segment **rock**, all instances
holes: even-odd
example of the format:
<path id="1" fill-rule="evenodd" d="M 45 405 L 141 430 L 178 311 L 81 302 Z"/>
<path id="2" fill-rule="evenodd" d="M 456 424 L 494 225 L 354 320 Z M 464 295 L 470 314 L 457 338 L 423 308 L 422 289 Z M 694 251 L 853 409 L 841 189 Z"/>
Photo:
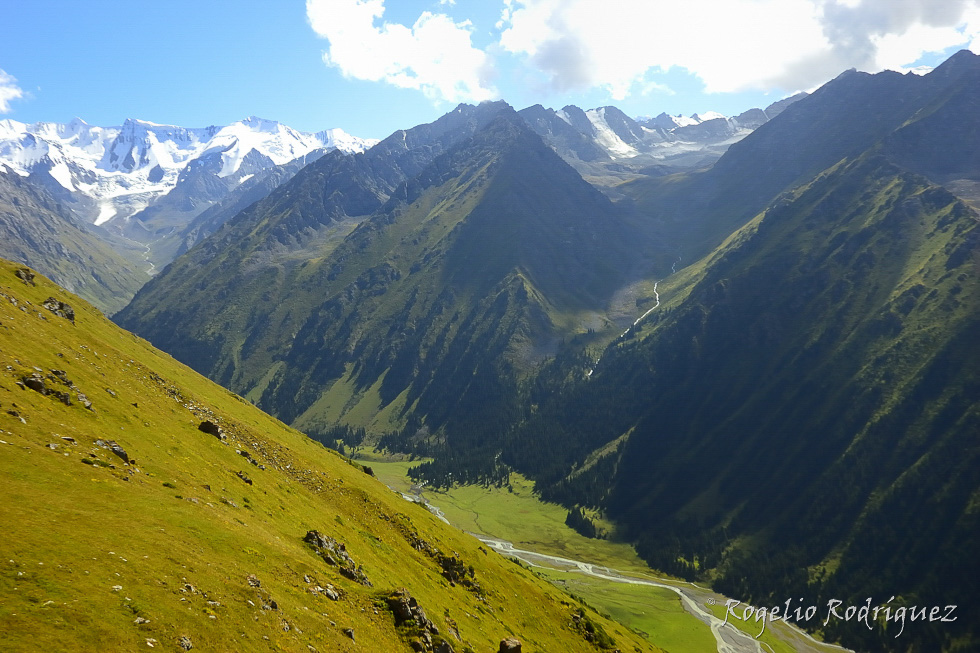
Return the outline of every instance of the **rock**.
<path id="1" fill-rule="evenodd" d="M 134 620 L 134 624 L 139 625 L 150 623 L 150 620 L 145 618 L 141 616 L 139 616 Z"/>
<path id="2" fill-rule="evenodd" d="M 53 297 L 50 297 L 42 303 L 42 306 L 56 315 L 68 319 L 73 325 L 75 320 L 75 314 L 73 309 L 70 305 L 59 300 Z"/>
<path id="3" fill-rule="evenodd" d="M 344 544 L 339 542 L 332 537 L 323 535 L 315 530 L 310 530 L 304 537 L 304 542 L 312 546 L 316 553 L 328 564 L 339 567 L 339 574 L 364 585 L 370 587 L 372 584 L 360 566 L 358 566 L 348 553 Z"/>
<path id="4" fill-rule="evenodd" d="M 253 485 L 253 481 L 245 474 L 241 471 L 238 471 L 236 474 L 240 479 L 248 485 Z"/>
<path id="5" fill-rule="evenodd" d="M 353 641 L 355 640 L 355 637 L 353 628 L 345 628 L 344 630 L 343 628 L 343 633 L 347 636 Z"/>
<path id="6" fill-rule="evenodd" d="M 186 636 L 182 636 L 178 639 L 177 643 L 183 650 L 187 651 L 192 649 L 193 645 L 190 639 Z"/>
<path id="7" fill-rule="evenodd" d="M 255 588 L 261 587 L 261 583 L 254 574 L 250 574 L 247 578 L 248 585 L 252 587 L 257 587 Z"/>
<path id="8" fill-rule="evenodd" d="M 110 447 L 109 447 L 111 451 L 125 462 L 129 464 L 130 459 L 127 453 L 121 446 L 114 442 L 111 442 Z"/>
<path id="9" fill-rule="evenodd" d="M 434 647 L 434 653 L 454 653 L 454 649 L 452 647 L 447 641 L 443 640 Z"/>
<path id="10" fill-rule="evenodd" d="M 37 284 L 34 283 L 35 273 L 28 268 L 18 268 L 14 273 L 16 277 L 22 280 L 25 284 L 33 286 Z"/>
<path id="11" fill-rule="evenodd" d="M 37 373 L 32 373 L 31 375 L 27 376 L 22 379 L 23 384 L 28 388 L 46 395 L 48 392 L 43 377 Z"/>
<path id="12" fill-rule="evenodd" d="M 501 641 L 498 653 L 521 653 L 522 649 L 522 643 L 517 638 L 508 638 Z"/>
<path id="13" fill-rule="evenodd" d="M 212 435 L 222 440 L 224 440 L 222 429 L 215 423 L 209 420 L 205 420 L 200 423 L 198 427 L 199 430 L 207 434 Z"/>

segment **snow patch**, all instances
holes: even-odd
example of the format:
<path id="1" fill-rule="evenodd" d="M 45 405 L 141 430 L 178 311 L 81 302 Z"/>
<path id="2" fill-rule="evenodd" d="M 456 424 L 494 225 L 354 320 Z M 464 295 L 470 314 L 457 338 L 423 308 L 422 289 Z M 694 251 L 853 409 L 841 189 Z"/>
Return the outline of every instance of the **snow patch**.
<path id="1" fill-rule="evenodd" d="M 614 158 L 627 158 L 636 156 L 638 152 L 636 149 L 624 142 L 609 126 L 605 118 L 605 111 L 603 107 L 599 109 L 592 109 L 585 112 L 588 118 L 596 130 L 596 139 L 601 146 Z"/>
<path id="2" fill-rule="evenodd" d="M 72 182 L 72 176 L 65 162 L 63 161 L 59 161 L 50 169 L 49 174 L 61 185 L 68 190 L 72 192 L 77 191 Z"/>

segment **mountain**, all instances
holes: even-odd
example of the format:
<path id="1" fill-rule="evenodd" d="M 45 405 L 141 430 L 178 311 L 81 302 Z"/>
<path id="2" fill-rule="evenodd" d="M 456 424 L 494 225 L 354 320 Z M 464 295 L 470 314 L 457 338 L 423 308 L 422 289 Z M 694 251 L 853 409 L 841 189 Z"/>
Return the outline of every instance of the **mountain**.
<path id="1" fill-rule="evenodd" d="M 318 150 L 360 151 L 374 143 L 350 136 L 338 129 L 311 134 L 299 132 L 277 122 L 251 117 L 227 126 L 192 129 L 129 119 L 120 127 L 93 127 L 78 118 L 67 124 L 47 123 L 25 124 L 10 120 L 0 121 L 0 161 L 44 188 L 82 221 L 104 226 L 140 243 L 149 243 L 181 227 L 252 177 L 265 174 L 270 168 L 306 157 Z M 170 261 L 166 253 L 151 252 L 151 258 L 160 265 Z"/>
<path id="2" fill-rule="evenodd" d="M 658 282 L 658 308 L 597 358 L 570 351 L 546 366 L 529 392 L 536 409 L 517 425 L 501 450 L 503 462 L 535 478 L 543 498 L 605 510 L 653 567 L 713 581 L 716 589 L 756 605 L 782 605 L 788 596 L 805 605 L 865 605 L 920 606 L 958 606 L 956 623 L 884 622 L 861 624 L 833 619 L 821 627 L 824 636 L 860 650 L 976 650 L 980 609 L 972 584 L 979 571 L 972 553 L 980 539 L 978 454 L 980 378 L 980 215 L 971 204 L 979 177 L 975 144 L 980 114 L 966 109 L 980 102 L 980 57 L 963 51 L 926 76 L 845 73 L 735 145 L 707 172 L 673 178 L 686 194 L 666 183 L 644 182 L 645 205 L 671 208 L 680 244 L 697 230 L 725 239 L 685 269 Z"/>
<path id="3" fill-rule="evenodd" d="M 641 212 L 654 218 L 657 234 L 673 243 L 682 261 L 692 261 L 704 256 L 786 190 L 805 182 L 842 159 L 860 154 L 922 112 L 930 112 L 930 104 L 939 102 L 944 93 L 965 87 L 974 74 L 969 51 L 955 56 L 931 73 L 923 76 L 887 71 L 873 75 L 849 70 L 805 98 L 784 108 L 777 118 L 757 128 L 750 137 L 733 144 L 710 169 L 674 176 L 637 178 L 616 188 Z M 952 122 L 947 129 L 957 130 Z"/>
<path id="4" fill-rule="evenodd" d="M 461 425 L 490 424 L 482 416 L 513 402 L 515 382 L 566 334 L 601 324 L 609 297 L 639 271 L 646 239 L 614 206 L 547 147 L 508 105 L 497 103 L 460 108 L 417 133 L 400 133 L 356 157 L 320 159 L 181 258 L 147 285 L 116 320 L 303 429 L 322 430 L 339 420 L 386 429 L 400 427 L 413 417 L 432 428 L 473 435 L 479 430 Z M 352 206 L 354 212 L 382 198 L 353 190 L 373 188 L 415 168 L 413 175 L 390 192 L 384 203 L 340 241 L 316 236 L 338 227 L 324 213 Z M 457 141 L 431 159 L 433 133 Z M 415 144 L 395 157 L 377 151 Z M 310 217 L 321 222 L 306 228 Z"/>
<path id="5" fill-rule="evenodd" d="M 574 599 L 385 487 L 366 470 L 287 427 L 112 324 L 88 304 L 20 266 L 2 260 L 0 270 L 0 403 L 3 409 L 0 439 L 0 499 L 4 525 L 0 645 L 5 652 L 138 650 L 429 651 L 498 651 L 504 639 L 518 638 L 527 650 L 570 651 L 622 650 L 659 651 L 646 640 Z"/>
<path id="6" fill-rule="evenodd" d="M 120 248 L 126 253 L 125 257 L 108 245 L 109 235 L 93 233 L 96 228 L 79 222 L 45 191 L 4 166 L 0 164 L 0 256 L 28 265 L 44 273 L 109 314 L 124 307 L 147 278 L 141 250 Z"/>
<path id="7" fill-rule="evenodd" d="M 610 186 L 641 174 L 659 174 L 708 165 L 724 153 L 727 148 L 779 114 L 788 106 L 806 96 L 803 92 L 762 109 L 751 109 L 732 119 L 713 112 L 687 117 L 662 114 L 654 118 L 632 119 L 613 105 L 587 110 L 570 105 L 557 111 L 534 105 L 519 112 L 528 124 L 571 165 L 594 183 Z"/>

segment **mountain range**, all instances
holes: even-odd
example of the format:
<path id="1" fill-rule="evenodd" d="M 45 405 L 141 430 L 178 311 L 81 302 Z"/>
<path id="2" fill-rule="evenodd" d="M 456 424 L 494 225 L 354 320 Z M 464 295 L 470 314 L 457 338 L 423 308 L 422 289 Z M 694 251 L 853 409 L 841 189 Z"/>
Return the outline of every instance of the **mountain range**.
<path id="1" fill-rule="evenodd" d="M 364 428 L 378 449 L 424 457 L 409 473 L 421 484 L 502 483 L 513 469 L 533 479 L 542 498 L 565 505 L 580 526 L 598 512 L 657 569 L 707 583 L 757 605 L 782 605 L 787 596 L 807 604 L 891 602 L 895 609 L 956 604 L 960 617 L 947 623 L 877 622 L 809 624 L 825 637 L 862 650 L 972 650 L 980 639 L 980 603 L 974 597 L 980 419 L 980 304 L 980 160 L 977 153 L 980 58 L 964 50 L 927 75 L 847 71 L 813 93 L 733 117 L 630 119 L 614 108 L 514 109 L 502 101 L 459 106 L 438 120 L 397 132 L 362 152 L 333 151 L 266 170 L 266 180 L 222 197 L 181 228 L 161 198 L 159 228 L 176 258 L 145 284 L 113 320 L 254 404 L 323 442 L 343 428 Z M 60 208 L 52 196 L 36 195 L 39 216 Z M 153 224 L 152 206 L 131 223 Z"/>
<path id="2" fill-rule="evenodd" d="M 271 168 L 336 149 L 349 152 L 362 151 L 374 142 L 355 138 L 337 128 L 312 134 L 299 132 L 277 122 L 253 117 L 222 127 L 187 128 L 130 119 L 117 127 L 96 127 L 76 118 L 68 124 L 50 123 L 25 124 L 10 120 L 0 121 L 0 160 L 14 171 L 47 190 L 81 221 L 112 229 L 150 246 L 171 228 L 185 225 L 188 221 L 253 178 L 265 175 Z M 156 263 L 170 262 L 157 257 Z"/>

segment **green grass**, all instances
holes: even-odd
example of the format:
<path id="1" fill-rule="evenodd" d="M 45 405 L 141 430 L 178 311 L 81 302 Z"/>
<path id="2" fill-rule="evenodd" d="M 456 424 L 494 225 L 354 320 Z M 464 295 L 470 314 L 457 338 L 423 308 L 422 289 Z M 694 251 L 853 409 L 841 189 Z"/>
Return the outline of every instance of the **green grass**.
<path id="1" fill-rule="evenodd" d="M 640 633 L 669 653 L 698 653 L 715 650 L 715 640 L 708 627 L 696 618 L 685 611 L 677 594 L 671 590 L 655 587 L 611 582 L 586 576 L 578 573 L 538 569 L 540 574 L 572 594 L 581 597 L 589 604 Z"/>
<path id="2" fill-rule="evenodd" d="M 358 468 L 105 320 L 97 311 L 38 276 L 36 288 L 19 282 L 8 264 L 0 263 L 0 518 L 4 531 L 0 546 L 0 650 L 8 652 L 47 650 L 99 651 L 145 649 L 150 638 L 163 650 L 174 650 L 180 637 L 189 637 L 196 650 L 354 651 L 355 646 L 342 630 L 354 628 L 357 650 L 386 651 L 408 650 L 387 610 L 374 610 L 385 593 L 406 587 L 441 629 L 453 619 L 462 637 L 455 649 L 494 650 L 501 639 L 515 633 L 530 651 L 593 650 L 570 626 L 572 609 L 563 593 L 501 557 L 484 553 L 476 540 L 442 524 L 426 510 L 406 502 Z M 301 538 L 312 528 L 337 539 L 369 576 L 371 588 L 345 578 L 315 555 Z M 484 598 L 444 579 L 436 559 L 415 548 L 415 537 L 472 565 Z M 62 369 L 74 385 L 71 407 L 16 383 L 39 368 L 43 376 Z M 621 625 L 591 614 L 624 650 L 657 650 Z M 39 307 L 51 295 L 74 306 L 75 325 Z M 203 418 L 218 422 L 225 429 L 226 442 L 197 430 Z M 342 594 L 338 602 L 310 592 L 310 587 L 330 583 Z M 115 440 L 135 462 L 128 464 L 95 441 Z M 90 412 L 76 399 L 79 390 L 94 404 Z M 236 451 L 247 451 L 264 471 Z M 68 389 L 50 378 L 48 385 Z M 261 608 L 274 600 L 276 609 Z"/>
<path id="3" fill-rule="evenodd" d="M 447 491 L 425 491 L 425 496 L 431 504 L 440 508 L 451 523 L 464 531 L 511 541 L 517 547 L 612 567 L 625 572 L 650 572 L 649 568 L 636 554 L 632 547 L 626 543 L 586 538 L 564 524 L 568 511 L 559 505 L 541 502 L 533 493 L 533 483 L 517 473 L 511 473 L 511 492 L 506 488 L 484 488 L 480 486 L 457 486 Z M 408 492 L 412 484 L 406 477 L 407 470 L 419 462 L 400 461 L 388 462 L 373 460 L 370 464 L 378 478 L 395 489 Z"/>

